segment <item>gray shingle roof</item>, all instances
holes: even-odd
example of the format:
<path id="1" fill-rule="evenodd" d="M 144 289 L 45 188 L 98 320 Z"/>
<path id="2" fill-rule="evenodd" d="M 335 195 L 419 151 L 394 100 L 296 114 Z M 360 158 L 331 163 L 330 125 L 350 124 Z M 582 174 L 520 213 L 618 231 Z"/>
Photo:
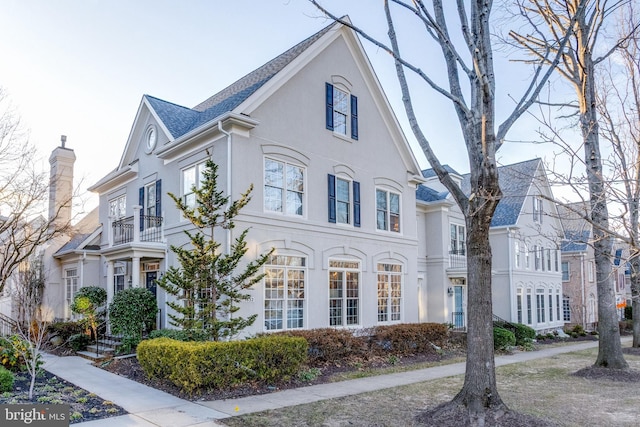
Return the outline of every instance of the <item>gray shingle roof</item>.
<path id="1" fill-rule="evenodd" d="M 540 159 L 533 159 L 523 162 L 499 167 L 499 180 L 500 186 L 503 192 L 503 196 L 496 209 L 491 225 L 493 227 L 500 226 L 515 225 L 521 211 L 529 189 L 536 174 L 537 169 L 541 161 Z M 438 194 L 446 196 L 447 193 L 439 193 L 434 190 L 424 186 L 419 186 L 416 192 L 416 196 L 418 200 L 429 201 L 434 201 Z M 454 173 L 462 176 L 462 189 L 465 194 L 470 194 L 470 174 L 461 175 L 449 166 L 445 165 L 445 167 L 449 173 Z M 432 169 L 427 169 L 422 171 L 423 177 L 428 178 L 436 176 Z"/>
<path id="2" fill-rule="evenodd" d="M 59 249 L 55 252 L 58 254 L 78 249 L 80 246 L 92 233 L 87 233 L 85 234 L 76 234 L 66 243 Z M 91 248 L 84 248 L 87 249 L 93 249 Z"/>
<path id="3" fill-rule="evenodd" d="M 441 200 L 445 200 L 449 192 L 439 192 L 431 188 L 424 185 L 419 185 L 416 191 L 416 199 L 422 201 L 427 202 L 431 202 Z"/>
<path id="4" fill-rule="evenodd" d="M 152 107 L 175 139 L 180 137 L 219 116 L 234 109 L 248 98 L 326 33 L 334 25 L 333 23 L 278 56 L 192 108 L 183 107 L 151 96 L 145 95 Z"/>

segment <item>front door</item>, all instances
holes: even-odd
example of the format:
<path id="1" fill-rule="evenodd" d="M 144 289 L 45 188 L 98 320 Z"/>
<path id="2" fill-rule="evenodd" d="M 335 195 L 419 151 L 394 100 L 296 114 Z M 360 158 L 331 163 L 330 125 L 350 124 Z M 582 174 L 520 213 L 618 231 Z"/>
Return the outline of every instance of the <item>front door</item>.
<path id="1" fill-rule="evenodd" d="M 156 282 L 157 278 L 157 271 L 148 271 L 150 272 L 146 272 L 146 288 L 150 291 L 151 291 L 154 296 L 157 297 L 157 286 Z"/>
<path id="2" fill-rule="evenodd" d="M 466 287 L 464 283 L 464 279 L 452 279 L 453 284 L 454 296 L 454 306 L 452 323 L 456 329 L 464 329 L 466 326 Z"/>

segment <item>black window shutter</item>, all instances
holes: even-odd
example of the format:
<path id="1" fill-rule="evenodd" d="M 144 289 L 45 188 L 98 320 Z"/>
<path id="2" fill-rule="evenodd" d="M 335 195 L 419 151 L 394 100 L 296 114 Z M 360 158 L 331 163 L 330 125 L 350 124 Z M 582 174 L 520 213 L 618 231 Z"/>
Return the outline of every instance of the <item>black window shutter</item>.
<path id="1" fill-rule="evenodd" d="M 357 98 L 355 95 L 351 95 L 351 138 L 358 141 L 358 117 Z"/>
<path id="2" fill-rule="evenodd" d="M 326 83 L 326 129 L 334 131 L 333 114 L 333 85 Z"/>
<path id="3" fill-rule="evenodd" d="M 155 198 L 156 196 L 155 216 L 160 217 L 162 213 L 161 200 L 161 193 L 162 195 L 161 186 L 161 181 L 163 180 L 157 180 L 156 183 L 156 191 Z"/>
<path id="4" fill-rule="evenodd" d="M 354 227 L 361 227 L 361 220 L 360 215 L 361 211 L 360 206 L 360 182 L 353 181 L 353 193 L 354 215 Z"/>
<path id="5" fill-rule="evenodd" d="M 336 223 L 336 202 L 335 181 L 335 176 L 328 173 L 328 221 L 332 223 Z"/>
<path id="6" fill-rule="evenodd" d="M 139 205 L 141 206 L 140 215 L 140 222 L 139 226 L 141 231 L 145 230 L 144 229 L 144 222 L 143 217 L 145 212 L 144 207 L 145 191 L 145 187 L 140 187 L 139 192 Z"/>

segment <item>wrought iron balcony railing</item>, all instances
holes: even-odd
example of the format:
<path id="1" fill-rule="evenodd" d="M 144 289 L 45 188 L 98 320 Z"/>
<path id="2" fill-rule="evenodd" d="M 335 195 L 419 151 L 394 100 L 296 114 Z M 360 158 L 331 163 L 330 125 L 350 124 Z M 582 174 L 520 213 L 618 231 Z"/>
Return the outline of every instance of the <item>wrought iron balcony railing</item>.
<path id="1" fill-rule="evenodd" d="M 156 216 L 138 215 L 133 216 L 113 221 L 111 225 L 112 237 L 112 245 L 118 245 L 135 242 L 163 242 L 163 227 L 162 229 L 163 218 Z"/>
<path id="2" fill-rule="evenodd" d="M 466 249 L 462 249 L 458 250 L 453 250 L 449 251 L 450 268 L 462 269 L 466 269 L 467 265 Z"/>

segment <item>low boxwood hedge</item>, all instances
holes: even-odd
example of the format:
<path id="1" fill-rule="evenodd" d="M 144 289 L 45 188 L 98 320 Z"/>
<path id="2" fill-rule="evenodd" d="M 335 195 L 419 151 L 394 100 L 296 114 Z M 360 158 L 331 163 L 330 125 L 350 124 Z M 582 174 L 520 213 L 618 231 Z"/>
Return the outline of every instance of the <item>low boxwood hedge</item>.
<path id="1" fill-rule="evenodd" d="M 248 380 L 273 381 L 286 378 L 297 373 L 307 357 L 307 342 L 301 338 L 281 336 L 255 338 L 243 341 L 219 342 L 184 342 L 166 338 L 160 338 L 142 341 L 138 346 L 137 355 L 140 365 L 149 377 L 164 378 L 169 380 L 184 391 L 191 393 L 199 389 L 210 388 L 223 389 L 232 387 Z"/>

